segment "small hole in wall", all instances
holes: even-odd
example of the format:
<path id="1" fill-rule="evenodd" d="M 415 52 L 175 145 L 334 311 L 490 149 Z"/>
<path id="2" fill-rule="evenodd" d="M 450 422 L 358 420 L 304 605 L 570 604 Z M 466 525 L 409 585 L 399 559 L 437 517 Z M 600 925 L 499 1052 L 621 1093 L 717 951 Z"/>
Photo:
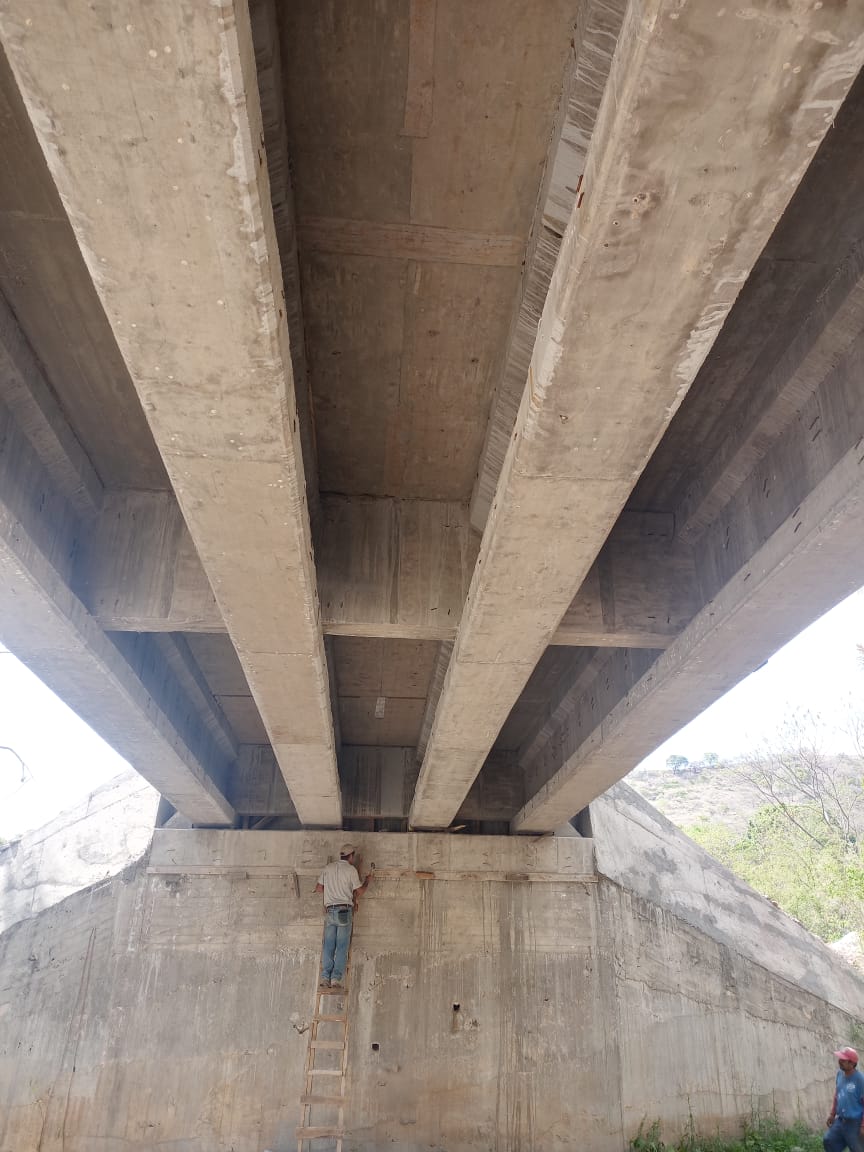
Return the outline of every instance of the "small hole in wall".
<path id="1" fill-rule="evenodd" d="M 379 1043 L 375 1042 L 371 1043 L 371 1048 L 373 1052 L 378 1052 L 380 1048 L 380 1047 Z"/>
<path id="2" fill-rule="evenodd" d="M 461 1007 L 462 1006 L 458 1003 L 454 1003 L 453 1006 L 453 1011 L 455 1012 L 459 1012 Z"/>

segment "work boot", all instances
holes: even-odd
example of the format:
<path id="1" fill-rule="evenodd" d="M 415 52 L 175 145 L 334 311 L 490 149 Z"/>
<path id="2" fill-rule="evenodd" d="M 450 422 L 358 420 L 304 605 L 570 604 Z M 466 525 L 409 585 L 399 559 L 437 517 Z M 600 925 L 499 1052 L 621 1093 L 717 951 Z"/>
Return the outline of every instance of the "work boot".
<path id="1" fill-rule="evenodd" d="M 319 988 L 327 988 L 331 987 L 331 981 L 329 978 L 321 977 L 319 983 Z"/>
<path id="2" fill-rule="evenodd" d="M 340 990 L 344 990 L 344 980 L 340 979 L 334 979 L 329 982 L 331 988 L 339 989 Z"/>

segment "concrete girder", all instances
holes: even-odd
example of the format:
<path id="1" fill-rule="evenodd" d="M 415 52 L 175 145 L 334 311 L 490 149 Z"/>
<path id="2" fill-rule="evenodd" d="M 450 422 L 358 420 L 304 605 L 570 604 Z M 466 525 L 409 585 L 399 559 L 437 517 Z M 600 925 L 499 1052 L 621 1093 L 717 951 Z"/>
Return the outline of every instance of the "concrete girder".
<path id="1" fill-rule="evenodd" d="M 572 49 L 532 225 L 516 305 L 507 342 L 507 352 L 492 403 L 470 506 L 471 525 L 479 532 L 484 530 L 517 417 L 543 308 L 567 226 L 582 187 L 586 158 L 626 7 L 626 0 L 591 0 L 578 6 Z"/>
<path id="2" fill-rule="evenodd" d="M 214 776 L 227 776 L 232 757 L 214 744 L 183 705 L 184 695 L 170 669 L 150 663 L 146 680 L 104 633 L 68 585 L 62 561 L 75 547 L 75 513 L 58 498 L 43 498 L 54 486 L 20 429 L 0 409 L 0 436 L 3 446 L 0 474 L 0 633 L 3 643 L 194 823 L 231 825 L 235 813 Z"/>
<path id="3" fill-rule="evenodd" d="M 744 388 L 726 416 L 723 435 L 717 435 L 717 449 L 695 477 L 691 475 L 679 485 L 672 498 L 677 530 L 685 539 L 696 541 L 762 458 L 768 445 L 789 425 L 823 379 L 831 366 L 839 360 L 859 335 L 864 301 L 864 246 L 856 244 L 818 299 L 806 320 L 795 333 L 779 363 L 759 380 L 759 387 Z"/>
<path id="4" fill-rule="evenodd" d="M 128 0 L 113 5 L 110 22 L 85 0 L 67 0 L 42 18 L 26 0 L 12 0 L 0 7 L 0 34 L 42 147 L 168 471 L 177 497 L 301 819 L 306 824 L 339 826 L 341 813 L 327 668 L 320 622 L 283 292 L 265 160 L 263 130 L 248 6 L 241 2 L 207 6 L 158 0 L 142 22 L 140 5 Z"/>
<path id="5" fill-rule="evenodd" d="M 320 502 L 318 488 L 318 466 L 303 317 L 298 249 L 298 236 L 289 152 L 277 6 L 277 0 L 250 0 L 249 9 L 255 54 L 271 202 L 282 275 L 282 282 L 298 423 L 306 484 L 306 495 L 313 540 L 317 540 L 320 523 Z"/>
<path id="6" fill-rule="evenodd" d="M 426 704 L 422 718 L 421 727 L 416 749 L 416 757 L 419 765 L 423 760 L 443 687 L 453 648 L 452 642 L 446 641 L 439 644 L 432 675 L 430 679 Z"/>
<path id="7" fill-rule="evenodd" d="M 102 484 L 94 468 L 60 408 L 38 361 L 4 297 L 0 293 L 0 397 L 25 433 L 46 470 L 79 516 L 90 518 L 100 511 L 103 495 Z"/>
<path id="8" fill-rule="evenodd" d="M 224 620 L 179 506 L 173 492 L 126 491 L 105 493 L 103 508 L 78 559 L 75 577 L 76 590 L 100 624 L 108 631 L 226 633 Z"/>
<path id="9" fill-rule="evenodd" d="M 548 715 L 534 727 L 521 742 L 516 755 L 525 780 L 526 795 L 531 796 L 536 790 L 532 785 L 534 765 L 550 741 L 554 741 L 562 729 L 568 722 L 574 710 L 584 706 L 586 700 L 592 708 L 598 707 L 597 689 L 605 668 L 617 656 L 617 652 L 595 648 L 585 650 L 582 661 L 551 692 L 547 693 Z M 659 651 L 641 650 L 624 654 L 624 665 L 630 667 L 634 656 L 643 667 L 649 667 L 659 655 Z"/>
<path id="10" fill-rule="evenodd" d="M 528 800 L 512 822 L 513 831 L 526 832 L 556 827 L 622 777 L 658 745 L 763 662 L 800 629 L 860 586 L 864 537 L 864 309 L 859 309 L 859 336 L 703 534 L 697 551 L 698 575 L 705 599 L 701 610 L 675 642 L 646 669 L 636 652 L 611 653 L 593 684 L 560 722 L 529 766 Z"/>
<path id="11" fill-rule="evenodd" d="M 552 636 L 551 644 L 582 647 L 621 648 L 627 647 L 657 649 L 664 648 L 683 630 L 698 608 L 694 560 L 689 546 L 676 538 L 674 515 L 663 513 L 632 512 L 624 509 Z"/>
<path id="12" fill-rule="evenodd" d="M 185 637 L 177 634 L 163 634 L 147 637 L 164 661 L 172 670 L 178 682 L 195 709 L 221 753 L 233 763 L 238 760 L 238 743 L 221 707 L 194 656 Z M 115 634 L 114 643 L 123 650 L 124 637 Z"/>
<path id="13" fill-rule="evenodd" d="M 864 34 L 851 11 L 796 8 L 796 18 L 776 24 L 768 47 L 746 21 L 718 20 L 715 6 L 699 2 L 682 9 L 663 0 L 628 7 L 588 156 L 583 188 L 563 242 L 539 329 L 519 414 L 491 511 L 412 807 L 411 827 L 446 828 L 474 780 L 499 730 L 596 557 L 628 495 L 698 371 L 742 286 L 864 60 Z M 791 61 L 793 82 L 781 85 L 776 78 Z"/>

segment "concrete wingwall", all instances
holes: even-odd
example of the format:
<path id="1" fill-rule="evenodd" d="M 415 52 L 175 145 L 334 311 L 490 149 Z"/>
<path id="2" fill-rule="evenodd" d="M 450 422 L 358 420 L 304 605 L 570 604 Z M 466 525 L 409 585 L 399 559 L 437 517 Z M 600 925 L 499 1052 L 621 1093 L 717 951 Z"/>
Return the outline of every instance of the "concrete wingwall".
<path id="1" fill-rule="evenodd" d="M 680 1129 L 690 1114 L 703 1129 L 735 1128 L 755 1107 L 818 1123 L 830 1094 L 833 1046 L 855 1036 L 864 987 L 852 973 L 849 1005 L 830 1003 L 651 900 L 595 871 L 591 839 L 357 834 L 364 857 L 379 873 L 358 914 L 352 960 L 345 1149 L 435 1150 L 623 1149 L 644 1116 Z M 340 833 L 158 830 L 148 858 L 116 878 L 74 896 L 0 935 L 0 1151 L 5 1152 L 107 1152 L 167 1148 L 174 1152 L 282 1152 L 295 1146 L 320 943 L 320 899 L 313 892 L 317 869 L 339 849 Z M 846 988 L 843 962 L 834 960 L 838 988 Z"/>
<path id="2" fill-rule="evenodd" d="M 597 872 L 629 892 L 639 895 L 712 939 L 821 998 L 864 1019 L 864 983 L 860 974 L 815 936 L 768 899 L 753 890 L 688 837 L 625 783 L 618 783 L 590 806 Z"/>
<path id="3" fill-rule="evenodd" d="M 0 848 L 0 932 L 19 921 L 30 917 L 88 886 L 114 875 L 141 857 L 147 850 L 152 834 L 160 796 L 136 771 L 129 769 L 91 793 L 82 802 L 45 825 Z"/>
<path id="4" fill-rule="evenodd" d="M 0 932 L 87 887 L 114 875 L 140 858 L 146 851 L 152 836 L 160 795 L 136 772 L 130 769 L 88 795 L 85 800 L 47 824 L 0 848 Z"/>

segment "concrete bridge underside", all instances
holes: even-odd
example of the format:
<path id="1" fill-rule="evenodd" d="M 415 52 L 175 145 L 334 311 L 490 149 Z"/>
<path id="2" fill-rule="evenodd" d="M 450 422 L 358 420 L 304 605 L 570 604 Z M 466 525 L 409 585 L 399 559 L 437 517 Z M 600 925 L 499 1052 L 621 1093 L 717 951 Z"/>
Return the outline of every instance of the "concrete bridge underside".
<path id="1" fill-rule="evenodd" d="M 0 638 L 196 825 L 543 832 L 566 822 L 800 629 L 861 583 L 864 536 L 864 29 L 859 5 L 757 2 L 744 12 L 703 0 L 394 0 L 370 4 L 89 0 L 0 0 Z"/>

